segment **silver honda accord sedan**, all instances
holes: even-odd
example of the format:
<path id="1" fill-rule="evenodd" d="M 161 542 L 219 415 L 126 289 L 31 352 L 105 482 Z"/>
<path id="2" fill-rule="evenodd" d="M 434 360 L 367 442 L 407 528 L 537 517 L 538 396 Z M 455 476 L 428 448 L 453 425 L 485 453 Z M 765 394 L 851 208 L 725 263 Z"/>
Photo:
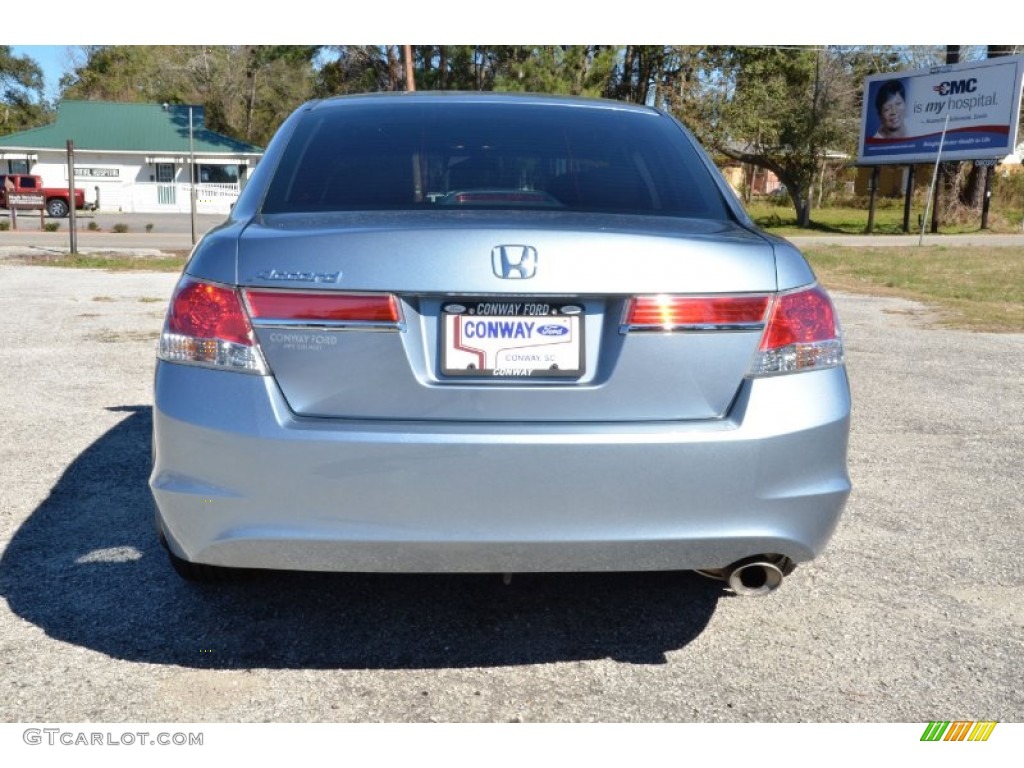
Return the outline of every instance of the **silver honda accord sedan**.
<path id="1" fill-rule="evenodd" d="M 416 93 L 351 96 L 305 104 L 283 123 L 226 222 L 198 243 L 172 296 L 159 348 L 155 379 L 153 491 L 159 532 L 176 570 L 187 578 L 211 582 L 250 568 L 364 572 L 548 572 L 694 569 L 723 580 L 741 595 L 770 592 L 795 565 L 823 552 L 851 490 L 846 465 L 850 402 L 840 325 L 831 301 L 796 248 L 756 229 L 708 157 L 678 120 L 656 109 L 609 101 L 533 96 Z"/>

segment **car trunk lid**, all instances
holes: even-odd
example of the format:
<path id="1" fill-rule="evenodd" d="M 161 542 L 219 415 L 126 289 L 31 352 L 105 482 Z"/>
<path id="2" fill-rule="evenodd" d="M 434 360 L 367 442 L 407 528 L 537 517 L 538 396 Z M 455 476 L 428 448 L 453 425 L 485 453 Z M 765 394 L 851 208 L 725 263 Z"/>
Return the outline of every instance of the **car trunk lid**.
<path id="1" fill-rule="evenodd" d="M 773 247 L 761 236 L 730 222 L 671 218 L 528 212 L 468 213 L 361 213 L 267 216 L 252 222 L 240 236 L 237 270 L 264 356 L 286 399 L 297 415 L 327 418 L 444 421 L 591 422 L 712 419 L 723 417 L 741 384 L 761 337 L 760 323 L 691 325 L 684 331 L 628 323 L 629 302 L 636 296 L 766 296 L 777 290 Z M 333 320 L 304 309 L 309 296 L 329 303 L 363 297 L 372 302 L 395 302 L 395 317 L 338 316 Z M 462 349 L 504 349 L 507 357 L 473 369 L 454 351 Z M 569 351 L 549 367 L 534 360 L 560 345 Z M 295 312 L 266 300 L 274 296 L 299 299 Z"/>

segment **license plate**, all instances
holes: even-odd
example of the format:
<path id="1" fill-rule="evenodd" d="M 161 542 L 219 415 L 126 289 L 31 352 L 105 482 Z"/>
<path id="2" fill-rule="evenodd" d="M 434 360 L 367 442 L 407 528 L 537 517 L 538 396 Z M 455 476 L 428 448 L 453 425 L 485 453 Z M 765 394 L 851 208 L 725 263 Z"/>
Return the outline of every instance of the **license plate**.
<path id="1" fill-rule="evenodd" d="M 517 378 L 580 377 L 584 373 L 583 350 L 583 308 L 579 304 L 523 300 L 519 301 L 478 301 L 448 302 L 442 306 L 442 374 L 449 376 L 468 376 L 512 379 Z"/>

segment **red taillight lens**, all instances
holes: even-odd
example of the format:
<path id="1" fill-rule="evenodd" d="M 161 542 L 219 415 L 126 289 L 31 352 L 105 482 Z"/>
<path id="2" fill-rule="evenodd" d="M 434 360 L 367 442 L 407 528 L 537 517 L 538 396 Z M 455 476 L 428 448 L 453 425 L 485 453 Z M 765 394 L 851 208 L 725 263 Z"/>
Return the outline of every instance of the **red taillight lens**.
<path id="1" fill-rule="evenodd" d="M 749 372 L 750 376 L 766 376 L 839 367 L 844 363 L 844 348 L 839 326 L 833 305 L 827 294 L 818 285 L 810 288 L 779 295 L 773 303 L 758 351 L 755 355 Z"/>
<path id="2" fill-rule="evenodd" d="M 766 296 L 741 296 L 707 297 L 658 295 L 634 297 L 627 310 L 626 325 L 632 327 L 667 328 L 694 326 L 738 326 L 762 323 L 770 298 Z"/>
<path id="3" fill-rule="evenodd" d="M 250 323 L 237 291 L 230 287 L 201 281 L 186 276 L 181 280 L 172 300 L 165 328 L 161 336 L 157 357 L 167 362 L 193 365 L 264 375 L 268 370 L 259 348 L 254 339 Z"/>
<path id="4" fill-rule="evenodd" d="M 818 286 L 798 292 L 780 295 L 774 303 L 760 347 L 761 351 L 777 349 L 793 344 L 825 341 L 837 338 L 838 332 L 833 305 L 825 292 Z"/>
<path id="5" fill-rule="evenodd" d="M 291 320 L 301 322 L 359 322 L 398 323 L 400 318 L 397 300 L 392 295 L 366 295 L 250 290 L 245 293 L 253 319 Z"/>
<path id="6" fill-rule="evenodd" d="M 198 339 L 217 339 L 247 346 L 252 344 L 250 326 L 237 293 L 229 288 L 186 278 L 173 300 L 168 320 L 168 332 Z"/>

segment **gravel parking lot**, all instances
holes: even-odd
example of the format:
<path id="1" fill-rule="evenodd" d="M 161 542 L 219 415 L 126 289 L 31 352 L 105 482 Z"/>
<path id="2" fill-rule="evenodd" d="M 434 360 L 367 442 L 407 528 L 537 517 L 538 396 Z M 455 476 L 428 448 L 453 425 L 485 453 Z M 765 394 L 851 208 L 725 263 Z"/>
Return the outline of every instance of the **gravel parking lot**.
<path id="1" fill-rule="evenodd" d="M 265 574 L 237 585 L 205 589 L 184 583 L 172 572 L 155 538 L 147 481 L 154 344 L 175 275 L 62 270 L 0 263 L 0 467 L 0 721 L 112 722 L 295 721 L 833 721 L 1024 720 L 1024 529 L 1020 517 L 1024 467 L 1024 337 L 935 330 L 924 307 L 892 298 L 840 297 L 855 405 L 851 452 L 854 491 L 838 533 L 824 557 L 799 569 L 770 597 L 746 600 L 725 595 L 717 584 L 690 573 L 517 576 L 507 588 L 498 577 Z"/>

